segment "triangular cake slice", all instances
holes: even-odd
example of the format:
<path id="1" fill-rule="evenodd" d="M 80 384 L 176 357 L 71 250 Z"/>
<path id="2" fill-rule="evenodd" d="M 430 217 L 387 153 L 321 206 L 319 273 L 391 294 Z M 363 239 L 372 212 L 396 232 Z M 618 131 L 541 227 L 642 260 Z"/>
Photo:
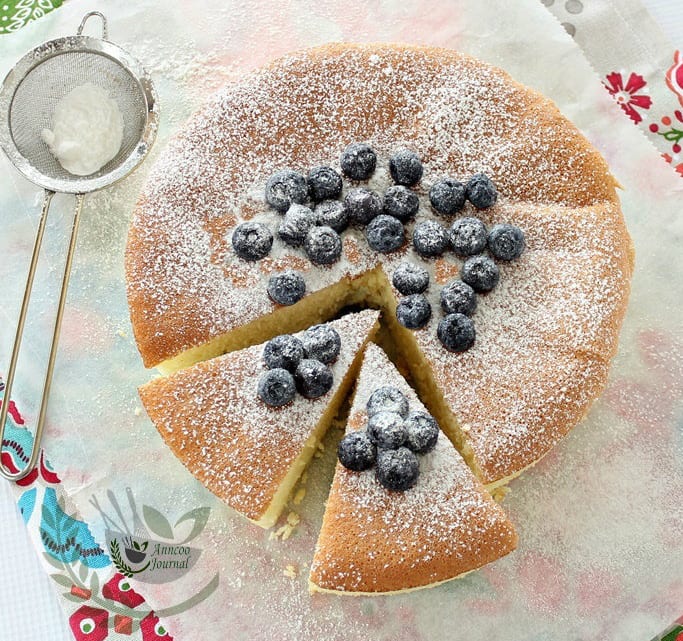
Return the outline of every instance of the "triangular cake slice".
<path id="1" fill-rule="evenodd" d="M 318 443 L 348 392 L 360 366 L 363 349 L 378 327 L 378 311 L 368 310 L 349 314 L 329 323 L 341 337 L 340 354 L 330 366 L 333 376 L 332 388 L 318 399 L 308 399 L 297 393 L 292 401 L 282 407 L 270 407 L 260 399 L 257 391 L 260 377 L 266 370 L 263 357 L 265 343 L 202 362 L 163 378 L 154 379 L 139 390 L 145 409 L 168 446 L 196 478 L 233 508 L 263 528 L 274 525 L 295 483 L 315 451 Z"/>
<path id="2" fill-rule="evenodd" d="M 503 510 L 486 491 L 442 432 L 432 452 L 419 456 L 419 475 L 415 485 L 406 491 L 392 491 L 384 488 L 375 477 L 375 468 L 359 472 L 350 471 L 338 461 L 311 570 L 309 587 L 313 591 L 359 594 L 389 593 L 426 587 L 452 579 L 506 555 L 516 547 L 517 537 L 514 529 Z M 414 392 L 379 347 L 371 343 L 366 351 L 347 425 L 347 432 L 366 428 L 367 420 L 366 404 L 372 393 L 380 386 L 397 387 L 409 401 L 410 411 L 426 411 Z"/>

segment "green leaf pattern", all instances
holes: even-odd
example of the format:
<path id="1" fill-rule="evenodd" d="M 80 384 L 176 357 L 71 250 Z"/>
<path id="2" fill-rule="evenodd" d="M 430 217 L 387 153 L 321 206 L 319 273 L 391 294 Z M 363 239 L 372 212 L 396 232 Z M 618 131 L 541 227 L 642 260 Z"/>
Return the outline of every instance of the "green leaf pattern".
<path id="1" fill-rule="evenodd" d="M 0 0 L 0 34 L 7 34 L 17 31 L 31 21 L 42 17 L 62 5 L 63 0 Z"/>

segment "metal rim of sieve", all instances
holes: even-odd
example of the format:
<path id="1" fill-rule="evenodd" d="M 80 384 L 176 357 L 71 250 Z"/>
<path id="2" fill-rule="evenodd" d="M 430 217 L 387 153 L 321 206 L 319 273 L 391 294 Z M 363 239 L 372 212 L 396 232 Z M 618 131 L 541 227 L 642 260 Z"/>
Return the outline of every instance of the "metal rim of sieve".
<path id="1" fill-rule="evenodd" d="M 0 146 L 20 172 L 33 183 L 44 188 L 43 206 L 36 234 L 9 367 L 6 376 L 4 396 L 5 400 L 0 409 L 0 453 L 27 313 L 51 201 L 55 192 L 75 194 L 76 203 L 48 359 L 32 448 L 25 466 L 18 470 L 9 469 L 0 462 L 0 476 L 10 481 L 17 481 L 27 476 L 38 463 L 61 325 L 84 198 L 84 194 L 110 185 L 129 174 L 146 156 L 156 136 L 158 121 L 158 111 L 156 95 L 151 79 L 141 65 L 125 51 L 107 40 L 107 20 L 101 12 L 91 11 L 84 16 L 76 35 L 50 41 L 39 46 L 23 57 L 8 74 L 0 90 L 0 114 L 4 111 L 5 117 L 0 123 Z M 54 105 L 54 99 L 71 85 L 76 75 L 68 60 L 64 61 L 63 83 L 41 84 L 42 77 L 31 79 L 24 90 L 28 99 L 21 98 L 17 105 L 17 117 L 29 118 L 20 122 L 21 133 L 15 132 L 22 144 L 17 143 L 12 130 L 12 105 L 23 83 L 42 65 L 58 56 L 65 55 L 76 53 L 78 64 L 87 56 L 103 56 L 108 60 L 97 72 L 107 76 L 106 64 L 110 83 L 121 88 L 121 83 L 113 82 L 112 63 L 118 75 L 123 73 L 128 83 L 135 83 L 135 90 L 124 92 L 128 111 L 122 112 L 125 140 L 127 119 L 135 118 L 136 127 L 128 130 L 128 141 L 104 167 L 89 176 L 76 176 L 63 169 L 50 154 L 37 128 L 49 117 L 41 106 Z M 102 20 L 102 39 L 81 35 L 87 20 L 96 15 Z M 35 164 L 54 169 L 54 176 L 40 170 Z M 35 105 L 34 113 L 29 112 L 29 101 Z M 43 90 L 42 103 L 36 94 Z M 136 100 L 134 105 L 128 99 L 132 94 Z M 30 151 L 23 154 L 21 147 Z"/>
<path id="2" fill-rule="evenodd" d="M 65 37 L 46 42 L 32 50 L 19 60 L 7 75 L 0 90 L 0 145 L 11 161 L 26 178 L 35 184 L 54 192 L 69 193 L 87 193 L 103 188 L 123 178 L 135 169 L 147 155 L 156 136 L 159 116 L 157 95 L 149 75 L 135 58 L 115 44 L 105 39 L 80 35 L 85 19 L 77 35 Z M 20 151 L 15 141 L 10 120 L 11 108 L 18 89 L 22 83 L 37 67 L 56 56 L 71 52 L 104 56 L 120 66 L 137 83 L 140 94 L 145 104 L 144 126 L 139 141 L 127 155 L 106 172 L 88 176 L 58 177 L 49 175 L 39 170 L 30 159 Z M 106 25 L 102 33 L 106 39 Z M 125 122 L 126 113 L 122 113 Z"/>

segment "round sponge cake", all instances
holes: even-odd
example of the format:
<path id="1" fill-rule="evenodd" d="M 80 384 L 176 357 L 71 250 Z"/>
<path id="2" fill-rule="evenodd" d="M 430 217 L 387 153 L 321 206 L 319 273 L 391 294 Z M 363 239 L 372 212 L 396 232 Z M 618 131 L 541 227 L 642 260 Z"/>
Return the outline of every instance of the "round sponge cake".
<path id="1" fill-rule="evenodd" d="M 483 483 L 492 486 L 509 480 L 541 457 L 578 422 L 604 386 L 627 301 L 634 257 L 611 177 L 603 158 L 549 100 L 512 80 L 505 72 L 453 51 L 409 46 L 340 44 L 321 47 L 284 57 L 216 95 L 169 145 L 156 164 L 136 208 L 125 254 L 128 294 L 134 333 L 145 364 L 171 370 L 326 320 L 348 303 L 381 307 L 396 350 L 407 362 L 420 395 Z M 481 298 L 473 318 L 478 338 L 470 350 L 459 355 L 446 351 L 436 337 L 441 286 L 459 274 L 462 263 L 452 252 L 439 259 L 420 259 L 409 244 L 388 256 L 370 250 L 361 228 L 344 231 L 342 259 L 330 266 L 314 266 L 302 250 L 290 247 L 276 238 L 269 256 L 253 263 L 238 258 L 230 245 L 235 225 L 253 219 L 275 230 L 281 217 L 264 200 L 265 181 L 277 170 L 291 168 L 304 173 L 320 163 L 339 169 L 339 155 L 350 142 L 365 141 L 375 149 L 380 161 L 368 186 L 381 192 L 391 184 L 387 160 L 398 148 L 412 148 L 423 160 L 424 176 L 414 189 L 422 202 L 416 220 L 406 225 L 407 237 L 421 220 L 438 218 L 427 198 L 429 186 L 446 175 L 463 181 L 476 172 L 487 172 L 499 189 L 498 203 L 480 213 L 467 207 L 461 215 L 478 215 L 488 226 L 501 222 L 516 224 L 525 232 L 527 249 L 518 260 L 500 265 L 500 285 Z M 395 321 L 398 293 L 391 284 L 392 271 L 403 259 L 422 263 L 431 273 L 428 294 L 434 314 L 425 328 L 409 332 Z M 270 300 L 265 287 L 269 276 L 286 268 L 296 269 L 306 277 L 307 295 L 293 306 L 283 307 Z"/>

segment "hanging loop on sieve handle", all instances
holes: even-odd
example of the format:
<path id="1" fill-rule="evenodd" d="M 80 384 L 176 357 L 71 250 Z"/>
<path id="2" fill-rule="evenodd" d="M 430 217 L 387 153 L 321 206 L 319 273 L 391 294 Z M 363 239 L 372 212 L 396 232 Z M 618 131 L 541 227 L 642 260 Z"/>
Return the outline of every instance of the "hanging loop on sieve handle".
<path id="1" fill-rule="evenodd" d="M 81 36 L 87 22 L 91 17 L 95 16 L 99 17 L 102 21 L 102 40 L 108 40 L 108 27 L 106 18 L 101 12 L 97 11 L 92 11 L 85 14 L 78 28 L 77 33 L 78 36 Z"/>
<path id="2" fill-rule="evenodd" d="M 52 378 L 68 285 L 77 236 L 84 196 L 83 194 L 76 194 L 76 205 L 57 309 L 47 367 L 44 382 L 40 408 L 31 453 L 24 467 L 16 471 L 8 470 L 0 461 L 0 476 L 11 481 L 21 480 L 33 470 L 38 460 L 42 439 Z M 31 293 L 49 209 L 54 192 L 46 189 L 43 203 L 40 220 L 34 244 L 27 282 L 21 307 L 0 414 L 0 452 L 1 452 L 11 395 Z"/>

